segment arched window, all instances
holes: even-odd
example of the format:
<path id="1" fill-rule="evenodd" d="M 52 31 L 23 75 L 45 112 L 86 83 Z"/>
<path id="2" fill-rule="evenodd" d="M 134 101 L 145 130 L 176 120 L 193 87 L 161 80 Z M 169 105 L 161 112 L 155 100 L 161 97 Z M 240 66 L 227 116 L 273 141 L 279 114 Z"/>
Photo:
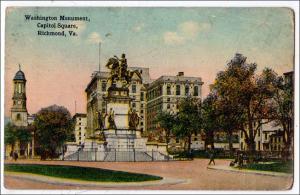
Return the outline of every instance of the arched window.
<path id="1" fill-rule="evenodd" d="M 189 94 L 189 86 L 187 84 L 185 87 L 185 95 L 188 96 Z"/>
<path id="2" fill-rule="evenodd" d="M 16 120 L 21 120 L 21 116 L 19 112 L 16 116 Z"/>
<path id="3" fill-rule="evenodd" d="M 167 87 L 167 95 L 171 95 L 171 86 L 169 84 Z"/>
<path id="4" fill-rule="evenodd" d="M 21 84 L 19 82 L 18 87 L 18 93 L 21 93 Z"/>
<path id="5" fill-rule="evenodd" d="M 194 86 L 194 96 L 198 96 L 199 92 L 198 94 L 198 86 Z"/>

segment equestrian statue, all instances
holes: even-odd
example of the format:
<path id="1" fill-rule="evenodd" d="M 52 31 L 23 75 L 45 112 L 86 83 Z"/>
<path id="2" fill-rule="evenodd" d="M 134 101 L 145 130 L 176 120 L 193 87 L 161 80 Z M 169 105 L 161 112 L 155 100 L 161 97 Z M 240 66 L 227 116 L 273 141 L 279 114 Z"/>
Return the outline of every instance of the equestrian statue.
<path id="1" fill-rule="evenodd" d="M 132 75 L 133 77 L 134 72 L 137 72 L 138 74 L 138 71 L 133 71 L 127 70 L 128 65 L 127 64 L 127 60 L 124 53 L 122 55 L 120 60 L 117 56 L 112 57 L 114 58 L 109 58 L 108 63 L 107 61 L 106 67 L 111 70 L 111 73 L 109 78 L 107 79 L 112 82 L 111 83 L 111 84 L 117 81 L 123 81 L 123 87 L 128 87 L 131 81 Z"/>

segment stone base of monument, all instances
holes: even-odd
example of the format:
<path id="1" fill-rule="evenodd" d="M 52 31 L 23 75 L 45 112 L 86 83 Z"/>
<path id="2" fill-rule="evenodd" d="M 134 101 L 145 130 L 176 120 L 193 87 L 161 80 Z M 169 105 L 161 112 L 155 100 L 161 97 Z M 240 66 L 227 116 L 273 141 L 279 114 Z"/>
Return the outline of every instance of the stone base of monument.
<path id="1" fill-rule="evenodd" d="M 64 160 L 87 161 L 107 161 L 111 162 L 120 161 L 127 161 L 131 162 L 140 161 L 167 161 L 172 159 L 168 154 L 166 149 L 167 144 L 163 143 L 151 142 L 147 142 L 147 138 L 137 137 L 136 134 L 132 134 L 131 132 L 136 132 L 131 130 L 118 130 L 108 129 L 104 131 L 105 137 L 105 141 L 100 141 L 92 138 L 86 139 L 85 143 L 83 147 L 78 147 L 78 150 L 74 151 L 68 151 L 67 155 L 63 158 Z"/>

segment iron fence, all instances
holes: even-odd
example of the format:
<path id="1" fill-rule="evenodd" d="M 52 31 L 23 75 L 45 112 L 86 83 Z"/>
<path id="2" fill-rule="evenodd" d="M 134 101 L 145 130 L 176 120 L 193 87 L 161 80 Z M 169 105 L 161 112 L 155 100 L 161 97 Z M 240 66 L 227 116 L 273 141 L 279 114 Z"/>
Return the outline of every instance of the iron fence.
<path id="1" fill-rule="evenodd" d="M 59 160 L 70 161 L 94 161 L 115 162 L 119 161 L 130 162 L 139 162 L 162 161 L 168 161 L 173 160 L 172 156 L 168 154 L 162 153 L 164 152 L 154 150 L 146 151 L 135 149 L 120 150 L 118 149 L 108 149 L 104 151 L 100 151 L 96 148 L 97 149 L 80 149 L 72 151 L 64 151 L 60 156 Z"/>

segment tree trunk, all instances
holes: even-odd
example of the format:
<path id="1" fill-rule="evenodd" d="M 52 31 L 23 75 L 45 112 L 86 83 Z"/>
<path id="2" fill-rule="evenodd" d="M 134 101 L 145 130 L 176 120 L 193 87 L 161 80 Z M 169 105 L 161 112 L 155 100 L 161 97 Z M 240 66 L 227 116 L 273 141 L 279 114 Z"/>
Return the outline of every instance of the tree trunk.
<path id="1" fill-rule="evenodd" d="M 254 159 L 255 149 L 255 140 L 253 127 L 251 115 L 250 108 L 250 106 L 248 106 L 247 114 L 248 124 L 249 135 L 248 150 L 249 163 L 252 163 Z"/>
<path id="2" fill-rule="evenodd" d="M 232 136 L 232 131 L 228 131 L 227 133 L 228 137 L 229 148 L 230 154 L 231 156 L 233 153 L 233 149 Z"/>
<path id="3" fill-rule="evenodd" d="M 290 149 L 289 151 L 291 144 L 291 138 L 292 137 L 288 136 L 286 142 L 284 143 L 284 147 L 282 152 L 283 156 L 283 160 L 286 161 L 287 161 L 290 155 Z"/>
<path id="4" fill-rule="evenodd" d="M 189 135 L 188 138 L 188 153 L 191 154 L 191 140 L 192 138 L 191 137 L 193 136 Z"/>

